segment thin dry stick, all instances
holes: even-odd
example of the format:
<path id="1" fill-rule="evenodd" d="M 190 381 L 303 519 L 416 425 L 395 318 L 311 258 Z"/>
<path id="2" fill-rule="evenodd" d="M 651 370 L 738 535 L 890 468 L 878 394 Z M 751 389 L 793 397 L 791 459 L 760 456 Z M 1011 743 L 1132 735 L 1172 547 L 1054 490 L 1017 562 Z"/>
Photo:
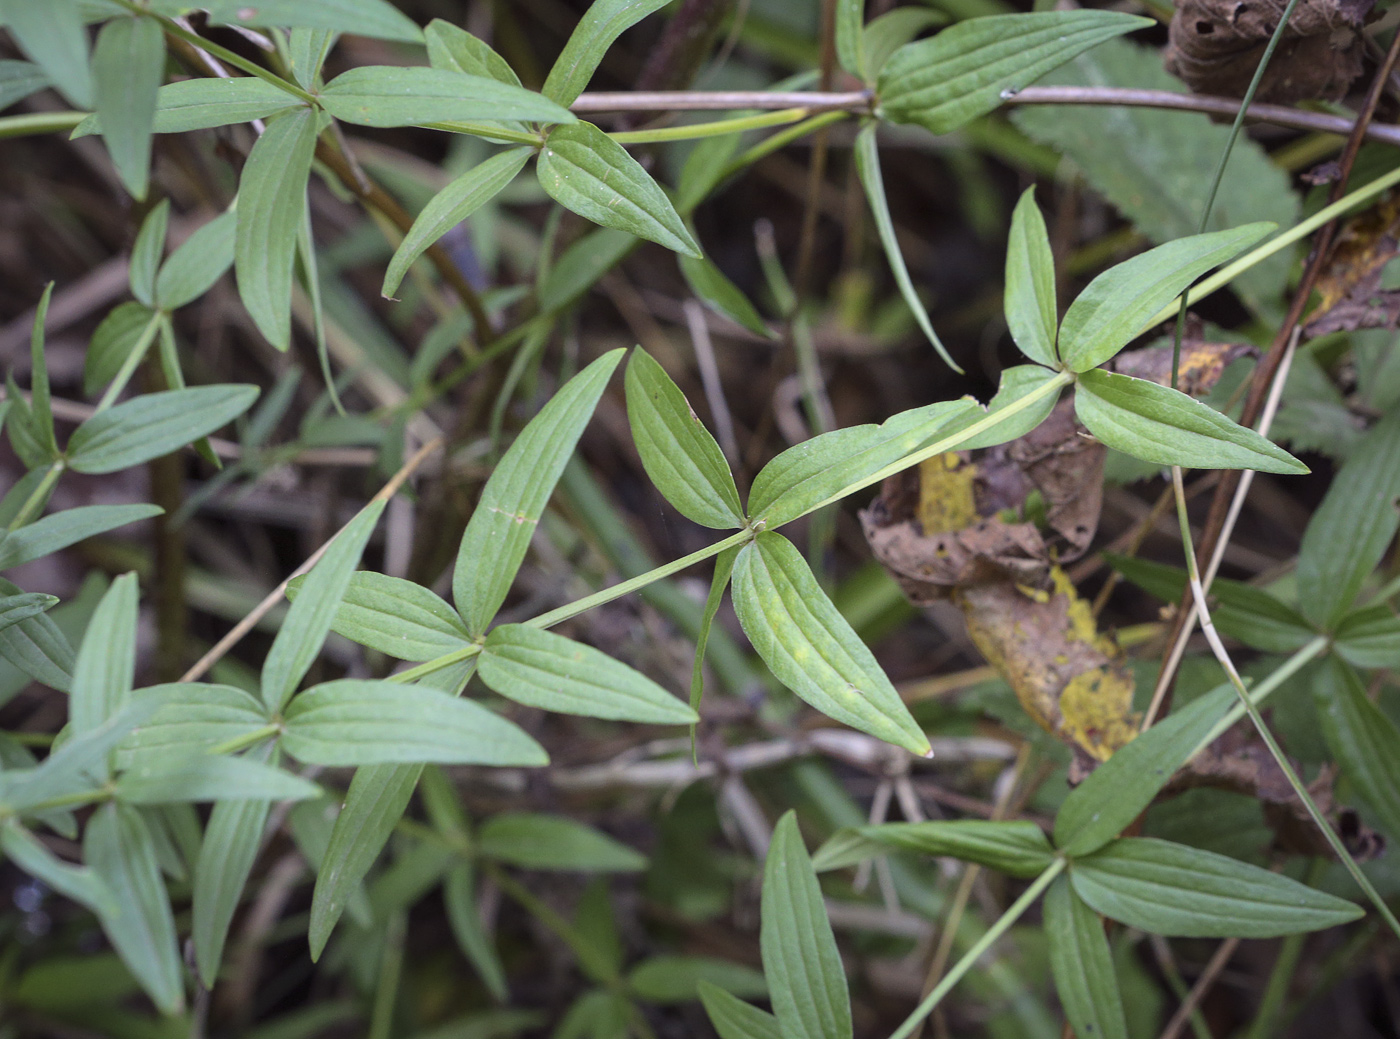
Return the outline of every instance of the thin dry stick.
<path id="1" fill-rule="evenodd" d="M 179 681 L 186 682 L 198 679 L 248 633 L 275 606 L 281 601 L 290 582 L 310 570 L 326 551 L 334 539 L 330 538 L 274 589 L 245 617 L 195 664 L 180 677 Z M 374 502 L 391 498 L 428 456 L 442 447 L 443 439 L 436 438 L 421 447 L 369 501 Z"/>
<path id="2" fill-rule="evenodd" d="M 703 308 L 697 300 L 691 298 L 684 301 L 683 311 L 691 338 L 702 384 L 716 431 L 716 437 L 723 454 L 733 467 L 738 465 L 741 459 L 732 418 L 722 384 L 714 350 Z"/>
<path id="3" fill-rule="evenodd" d="M 1230 938 L 1221 943 L 1192 988 L 1158 1039 L 1176 1039 L 1231 958 L 1240 941 L 1240 938 Z"/>

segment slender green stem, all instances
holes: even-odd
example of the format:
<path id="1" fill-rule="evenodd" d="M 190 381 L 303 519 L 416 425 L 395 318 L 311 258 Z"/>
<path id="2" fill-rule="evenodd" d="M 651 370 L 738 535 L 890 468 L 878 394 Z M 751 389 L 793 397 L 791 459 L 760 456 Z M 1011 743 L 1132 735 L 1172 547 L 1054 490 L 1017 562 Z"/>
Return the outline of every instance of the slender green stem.
<path id="1" fill-rule="evenodd" d="M 236 737 L 231 738 L 210 748 L 207 753 L 214 755 L 224 755 L 233 753 L 255 745 L 266 739 L 279 735 L 283 729 L 280 723 L 269 723 L 269 724 Z"/>
<path id="2" fill-rule="evenodd" d="M 793 123 L 805 118 L 811 113 L 808 108 L 791 108 L 761 114 L 659 129 L 614 132 L 607 135 L 620 144 L 634 144 L 655 143 L 711 137 Z"/>
<path id="3" fill-rule="evenodd" d="M 538 147 L 542 144 L 542 135 L 534 132 L 514 130 L 505 127 L 459 121 L 440 121 L 422 124 L 427 128 L 449 132 L 469 135 L 502 142 L 530 145 Z"/>
<path id="4" fill-rule="evenodd" d="M 92 113 L 73 111 L 58 111 L 37 113 L 0 117 L 0 139 L 59 132 L 73 129 Z"/>
<path id="5" fill-rule="evenodd" d="M 144 358 L 151 344 L 155 339 L 162 321 L 168 320 L 163 312 L 153 312 L 106 391 L 98 402 L 94 414 L 102 412 L 111 406 L 130 380 L 137 367 Z"/>
<path id="6" fill-rule="evenodd" d="M 888 1039 L 906 1039 L 933 1010 L 979 959 L 1024 913 L 1069 863 L 1063 858 L 1056 858 L 950 970 L 939 983 Z"/>
<path id="7" fill-rule="evenodd" d="M 1330 824 L 1323 815 L 1260 714 L 1243 683 L 1213 624 L 1197 568 L 1193 540 L 1190 532 L 1181 468 L 1173 465 L 1172 479 L 1188 574 L 1199 615 L 1202 631 L 1240 699 L 1242 706 L 1295 793 L 1339 860 L 1396 935 L 1400 937 L 1400 923 L 1356 862 Z"/>
<path id="8" fill-rule="evenodd" d="M 1397 576 L 1382 586 L 1382 588 L 1371 597 L 1370 602 L 1374 604 L 1387 602 L 1396 595 L 1400 593 L 1400 576 Z"/>
<path id="9" fill-rule="evenodd" d="M 1241 273 L 1264 261 L 1276 253 L 1305 237 L 1329 221 L 1381 193 L 1400 182 L 1400 167 L 1352 192 L 1281 234 L 1271 239 L 1199 283 L 1191 297 L 1197 302 L 1226 285 Z M 1153 316 L 1148 325 L 1157 325 L 1170 319 L 1181 309 L 1182 299 L 1178 297 Z"/>
<path id="10" fill-rule="evenodd" d="M 478 655 L 482 649 L 481 644 L 474 643 L 459 650 L 451 652 L 390 676 L 389 681 L 399 683 L 410 683 L 422 677 Z"/>
<path id="11" fill-rule="evenodd" d="M 398 1001 L 405 955 L 405 943 L 407 927 L 407 910 L 400 909 L 390 915 L 384 930 L 383 951 L 378 979 L 375 989 L 369 1026 L 366 1033 L 367 1039 L 389 1039 L 393 1035 L 395 1011 Z"/>
<path id="12" fill-rule="evenodd" d="M 1248 689 L 1248 701 L 1256 707 L 1307 664 L 1322 655 L 1330 646 L 1330 641 L 1324 636 L 1318 636 L 1303 646 L 1266 678 Z M 1193 758 L 1246 715 L 1246 709 L 1243 703 L 1237 703 L 1208 733 L 1192 752 Z"/>
<path id="13" fill-rule="evenodd" d="M 60 459 L 52 464 L 39 483 L 18 511 L 8 526 L 8 530 L 13 531 L 23 527 L 34 519 L 42 508 L 59 477 L 66 467 L 64 461 Z"/>
<path id="14" fill-rule="evenodd" d="M 317 105 L 317 98 L 297 84 L 201 36 L 186 29 L 170 18 L 155 14 L 147 8 L 129 0 L 114 0 L 118 4 L 135 15 L 155 18 L 166 32 L 207 53 L 298 98 L 308 104 Z"/>
<path id="15" fill-rule="evenodd" d="M 805 120 L 788 128 L 773 134 L 731 160 L 726 167 L 721 180 L 794 141 L 817 130 L 849 117 L 850 113 L 839 111 L 828 111 Z"/>
<path id="16" fill-rule="evenodd" d="M 104 786 L 100 788 L 80 791 L 51 798 L 26 807 L 23 812 L 27 815 L 36 815 L 59 809 L 78 807 L 102 802 L 112 799 L 114 792 L 110 786 Z"/>

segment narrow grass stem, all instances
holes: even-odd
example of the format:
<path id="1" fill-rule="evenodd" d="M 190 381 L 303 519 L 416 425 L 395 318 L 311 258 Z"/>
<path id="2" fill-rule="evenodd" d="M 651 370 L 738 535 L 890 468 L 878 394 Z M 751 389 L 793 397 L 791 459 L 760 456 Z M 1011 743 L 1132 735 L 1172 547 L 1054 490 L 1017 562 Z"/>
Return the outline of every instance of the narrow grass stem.
<path id="1" fill-rule="evenodd" d="M 812 113 L 806 106 L 753 115 L 680 126 L 643 130 L 614 132 L 607 135 L 620 144 L 637 144 L 656 143 L 704 138 L 794 123 L 806 118 Z"/>
<path id="2" fill-rule="evenodd" d="M 1065 858 L 1056 858 L 949 971 L 938 984 L 888 1039 L 906 1039 L 933 1010 L 991 946 L 1015 923 L 1064 869 L 1069 864 Z"/>
<path id="3" fill-rule="evenodd" d="M 15 515 L 7 529 L 13 532 L 28 524 L 38 515 L 57 481 L 66 467 L 64 461 L 60 459 L 51 464 L 48 470 Z"/>
<path id="4" fill-rule="evenodd" d="M 1400 938 L 1400 923 L 1355 861 L 1318 807 L 1260 714 L 1249 694 L 1213 624 L 1199 576 L 1187 513 L 1181 469 L 1175 465 L 1172 469 L 1173 482 L 1189 580 L 1194 598 L 1198 606 L 1201 628 L 1213 652 L 1240 698 L 1241 704 L 1298 798 L 1336 855 L 1394 933 Z"/>

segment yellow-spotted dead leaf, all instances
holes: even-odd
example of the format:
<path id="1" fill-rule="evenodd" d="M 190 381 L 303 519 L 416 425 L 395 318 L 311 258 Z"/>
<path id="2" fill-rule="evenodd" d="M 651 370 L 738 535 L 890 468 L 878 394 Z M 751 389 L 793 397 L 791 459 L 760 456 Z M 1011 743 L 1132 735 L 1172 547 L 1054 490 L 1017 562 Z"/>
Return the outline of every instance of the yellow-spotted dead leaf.
<path id="1" fill-rule="evenodd" d="M 1176 388 L 1191 396 L 1198 397 L 1208 394 L 1218 381 L 1226 368 L 1238 358 L 1257 355 L 1257 348 L 1248 343 L 1214 342 L 1205 340 L 1204 323 L 1194 314 L 1189 314 L 1182 340 Z M 1121 353 L 1107 366 L 1117 373 L 1166 385 L 1171 385 L 1172 358 L 1173 350 L 1170 343 Z"/>
<path id="2" fill-rule="evenodd" d="M 1400 286 L 1388 276 L 1387 267 L 1400 253 L 1400 194 L 1392 193 L 1375 206 L 1349 221 L 1340 233 L 1316 285 L 1318 304 L 1308 316 L 1304 331 L 1305 337 L 1312 338 L 1333 332 L 1378 327 L 1395 327 L 1400 318 Z"/>
<path id="3" fill-rule="evenodd" d="M 1041 725 L 1076 751 L 1076 774 L 1081 776 L 1134 736 L 1137 722 L 1130 709 L 1135 684 L 1112 637 L 1098 632 L 1088 603 L 1080 598 L 1060 565 L 1085 552 L 1096 529 L 1101 501 L 1103 446 L 1082 434 L 1069 407 L 1058 406 L 1048 419 L 1025 437 L 986 451 L 940 455 L 885 482 L 881 496 L 861 516 L 872 550 L 916 605 L 949 598 L 963 611 L 972 642 L 1011 685 L 1024 709 Z"/>

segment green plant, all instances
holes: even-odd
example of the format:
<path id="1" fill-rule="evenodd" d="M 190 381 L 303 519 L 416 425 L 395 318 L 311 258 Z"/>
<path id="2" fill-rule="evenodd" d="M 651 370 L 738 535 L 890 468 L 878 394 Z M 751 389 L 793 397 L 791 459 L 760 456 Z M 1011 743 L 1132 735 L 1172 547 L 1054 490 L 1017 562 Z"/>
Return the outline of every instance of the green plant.
<path id="1" fill-rule="evenodd" d="M 438 888 L 450 930 L 491 1001 L 510 1002 L 509 974 L 478 902 L 499 893 L 564 945 L 586 982 L 554 1024 L 555 1037 L 652 1035 L 647 1007 L 700 1001 L 723 1039 L 847 1039 L 854 1034 L 848 982 L 816 874 L 878 861 L 890 892 L 954 908 L 944 941 L 962 953 L 890 1035 L 909 1037 L 1042 896 L 1047 968 L 1068 1024 L 1080 1038 L 1133 1036 L 1111 921 L 1166 938 L 1276 938 L 1347 925 L 1367 914 L 1356 902 L 1241 858 L 1133 830 L 1177 773 L 1247 715 L 1279 770 L 1292 807 L 1349 870 L 1337 890 L 1359 891 L 1396 938 L 1393 887 L 1361 870 L 1257 709 L 1301 672 L 1312 682 L 1324 749 L 1380 830 L 1400 839 L 1400 728 L 1366 690 L 1400 660 L 1395 580 L 1375 581 L 1397 529 L 1394 393 L 1364 433 L 1325 445 L 1347 458 L 1303 535 L 1292 596 L 1214 577 L 1228 532 L 1196 562 L 1182 468 L 1306 475 L 1309 467 L 1248 422 L 1178 389 L 1182 324 L 1163 383 L 1112 370 L 1125 346 L 1236 278 L 1256 321 L 1277 326 L 1288 245 L 1395 184 L 1389 170 L 1299 221 L 1286 183 L 1273 218 L 1206 230 L 1234 137 L 1227 137 L 1195 234 L 1184 234 L 1178 197 L 1129 215 L 1154 246 L 1098 271 L 1065 308 L 1048 225 L 1028 188 L 1011 214 L 1002 312 L 1025 363 L 1006 367 L 990 400 L 942 399 L 871 423 L 832 428 L 814 344 L 809 273 L 764 272 L 794 354 L 811 435 L 735 479 L 736 449 L 708 431 L 656 351 L 612 349 L 546 366 L 546 347 L 574 327 L 578 302 L 644 240 L 672 251 L 691 294 L 760 341 L 775 331 L 703 248 L 696 210 L 728 181 L 786 144 L 812 135 L 824 157 L 829 126 L 853 123 L 852 164 L 901 302 L 948 368 L 962 372 L 909 273 L 886 192 L 879 128 L 906 123 L 934 133 L 1003 134 L 1000 158 L 1037 156 L 1035 143 L 987 117 L 1046 73 L 1133 53 L 1117 38 L 1153 23 L 1115 10 L 983 12 L 919 40 L 936 16 L 899 7 L 867 23 L 860 0 L 838 0 L 826 39 L 855 92 L 806 91 L 807 81 L 724 99 L 721 119 L 610 132 L 582 117 L 596 110 L 586 88 L 616 40 L 666 0 L 595 0 L 535 89 L 483 40 L 439 18 L 421 27 L 384 0 L 209 5 L 198 32 L 181 2 L 4 0 L 0 18 L 26 60 L 0 64 L 0 88 L 14 101 L 52 85 L 75 110 L 0 117 L 0 134 L 99 135 L 122 187 L 147 204 L 153 136 L 252 125 L 233 201 L 169 254 L 170 200 L 144 205 L 129 264 L 130 296 L 99 324 L 84 357 L 83 387 L 98 403 L 59 447 L 45 351 L 50 284 L 33 320 L 28 394 L 9 376 L 0 421 L 25 472 L 0 502 L 0 569 L 16 567 L 165 510 L 177 526 L 217 493 L 310 450 L 373 444 L 388 484 L 182 680 L 137 687 L 138 576 L 118 575 L 72 627 L 49 616 L 58 598 L 0 583 L 0 657 L 22 677 L 68 695 L 65 727 L 35 740 L 0 731 L 0 847 L 15 866 L 93 913 L 125 969 L 162 1014 L 202 1024 L 230 956 L 230 933 L 271 833 L 284 830 L 316 875 L 306 916 L 288 918 L 316 961 L 367 978 L 369 1035 L 394 1035 L 410 910 Z M 844 794 L 820 797 L 832 835 L 810 860 L 793 810 L 781 815 L 765 857 L 759 943 L 763 974 L 723 957 L 651 953 L 630 964 L 601 879 L 585 887 L 571 916 L 519 871 L 639 873 L 648 861 L 631 847 L 560 812 L 504 811 L 472 819 L 444 766 L 478 766 L 510 783 L 551 762 L 543 737 L 516 708 L 689 733 L 664 764 L 693 777 L 717 752 L 700 737 L 707 651 L 729 694 L 769 688 L 772 727 L 796 709 L 781 688 L 900 761 L 932 757 L 939 734 L 917 716 L 833 595 L 822 559 L 836 503 L 929 461 L 1011 443 L 1041 427 L 1065 394 L 1088 435 L 1150 471 L 1171 467 L 1187 570 L 1116 556 L 1113 566 L 1153 594 L 1190 599 L 1227 682 L 1167 712 L 1162 702 L 1180 657 L 1163 667 L 1142 733 L 1101 760 L 1054 809 L 1051 834 L 1024 818 L 853 824 Z M 299 387 L 205 384 L 202 362 L 178 341 L 177 318 L 232 270 L 251 326 L 277 351 L 290 351 L 298 322 L 315 345 L 326 389 L 293 440 L 274 443 Z M 625 354 L 625 419 L 642 471 L 672 509 L 716 539 L 659 565 L 631 541 L 575 453 Z M 393 248 L 374 246 L 381 295 L 435 315 L 414 358 L 345 333 L 365 312 L 327 271 L 307 192 L 316 182 L 364 205 Z M 432 536 L 454 557 L 420 560 L 419 581 L 359 567 L 378 524 L 411 475 L 439 450 L 455 464 L 489 469 L 459 537 Z M 552 630 L 638 592 L 695 642 L 688 699 L 617 656 Z M 539 198 L 554 203 L 517 286 L 478 292 L 443 241 L 466 218 L 495 219 L 532 159 Z M 238 458 L 187 501 L 49 509 L 63 476 L 159 467 L 186 445 L 218 465 L 214 433 L 238 421 Z M 624 580 L 503 612 L 561 494 L 578 529 L 594 527 Z M 455 142 L 460 171 L 429 192 L 346 142 L 353 127 L 434 129 Z M 994 921 L 958 926 L 970 887 L 947 900 L 909 854 L 959 860 L 1029 882 Z M 341 33 L 424 48 L 427 63 L 323 69 Z M 22 1008 L 103 1032 L 104 1021 L 42 993 L 41 963 L 16 980 L 0 965 L 0 987 Z M 284 594 L 289 601 L 255 669 L 199 679 Z M 515 1034 L 541 1025 L 531 1006 L 474 1013 L 454 1035 Z M 318 662 L 332 633 L 368 649 L 368 662 L 330 678 Z M 1084 172 L 1114 202 L 1137 184 L 1115 159 L 1095 154 Z M 669 190 L 643 150 L 694 141 Z M 422 507 L 445 530 L 457 505 L 450 466 Z M 669 579 L 709 559 L 714 571 L 703 607 Z M 1071 130 L 1023 111 L 1028 133 L 1074 152 Z M 1221 635 L 1267 656 L 1253 683 L 1242 678 Z M 716 622 L 726 593 L 756 658 L 747 657 Z M 253 61 L 218 27 L 258 28 L 268 48 Z M 1026 499 L 1007 521 L 1045 529 L 1045 504 Z M 1326 372 L 1292 400 L 1335 405 Z M 637 106 L 671 112 L 703 95 L 637 97 Z M 593 225 L 556 250 L 565 210 Z M 336 1011 L 275 1033 L 310 1035 L 341 1020 Z M 549 399 L 522 425 L 511 404 L 521 393 Z M 126 1034 L 166 1034 L 161 1020 L 133 1014 Z M 803 519 L 814 546 L 806 555 L 783 528 Z M 419 196 L 413 218 L 378 180 Z M 449 399 L 467 412 L 446 429 L 436 405 Z M 173 60 L 192 78 L 163 82 Z M 425 820 L 407 813 L 417 790 Z"/>

